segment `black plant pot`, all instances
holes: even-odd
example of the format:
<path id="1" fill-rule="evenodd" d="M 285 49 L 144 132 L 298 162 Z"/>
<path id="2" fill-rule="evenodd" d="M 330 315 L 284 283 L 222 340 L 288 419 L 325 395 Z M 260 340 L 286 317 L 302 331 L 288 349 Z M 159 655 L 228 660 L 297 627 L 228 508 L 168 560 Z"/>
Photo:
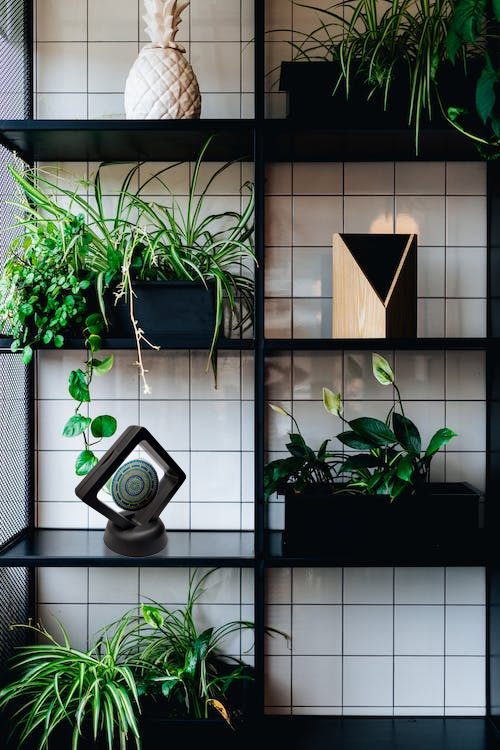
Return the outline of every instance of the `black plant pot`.
<path id="1" fill-rule="evenodd" d="M 134 315 L 145 336 L 153 343 L 159 343 L 155 340 L 169 339 L 169 342 L 184 344 L 190 339 L 209 346 L 213 336 L 215 321 L 215 285 L 210 281 L 206 288 L 202 282 L 170 280 L 166 281 L 149 281 L 133 282 L 134 298 Z M 128 303 L 121 299 L 115 304 L 108 304 L 110 331 L 109 338 L 129 338 L 134 336 Z"/>
<path id="2" fill-rule="evenodd" d="M 439 553 L 461 544 L 474 537 L 481 527 L 481 492 L 466 482 L 436 483 L 430 482 L 413 495 L 404 495 L 391 502 L 388 496 L 340 492 L 333 494 L 326 489 L 297 494 L 290 486 L 285 495 L 285 526 L 283 536 L 283 552 L 287 555 L 313 554 L 321 556 L 340 555 L 348 559 L 373 555 L 386 551 L 402 556 L 411 555 L 418 550 L 420 555 Z"/>
<path id="3" fill-rule="evenodd" d="M 408 124 L 409 108 L 409 79 L 407 68 L 396 69 L 385 106 L 383 91 L 376 90 L 370 98 L 370 87 L 359 78 L 353 79 L 348 98 L 346 97 L 345 84 L 342 80 L 334 94 L 335 88 L 341 73 L 340 65 L 336 62 L 322 61 L 283 61 L 281 65 L 279 88 L 288 94 L 288 118 L 295 120 L 327 119 L 331 127 L 340 130 L 403 130 L 414 127 Z M 474 94 L 476 81 L 480 74 L 481 64 L 472 60 L 468 68 L 468 75 L 464 76 L 458 64 L 455 68 L 451 63 L 441 63 L 438 77 L 439 89 L 445 109 L 450 105 L 468 107 L 471 112 L 475 111 Z M 450 127 L 442 115 L 436 98 L 432 102 L 432 119 L 424 110 L 420 127 L 424 129 L 441 129 Z"/>

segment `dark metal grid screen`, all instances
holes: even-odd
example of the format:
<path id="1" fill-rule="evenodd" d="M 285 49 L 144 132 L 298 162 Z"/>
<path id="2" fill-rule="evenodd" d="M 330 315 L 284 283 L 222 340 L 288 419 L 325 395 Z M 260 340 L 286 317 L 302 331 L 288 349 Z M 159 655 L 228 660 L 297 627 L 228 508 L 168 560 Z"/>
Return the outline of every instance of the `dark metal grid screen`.
<path id="1" fill-rule="evenodd" d="M 28 631 L 23 628 L 9 628 L 14 623 L 26 623 L 33 614 L 30 610 L 32 583 L 31 578 L 35 573 L 28 568 L 22 567 L 8 568 L 10 567 L 0 568 L 0 593 L 2 604 L 0 608 L 0 631 L 2 635 L 0 642 L 0 670 L 4 670 L 6 666 L 6 661 L 13 653 L 15 647 L 20 646 L 32 641 Z"/>
<path id="2" fill-rule="evenodd" d="M 30 65 L 30 35 L 28 31 L 29 1 L 25 0 L 1 0 L 0 5 L 0 119 L 24 119 L 29 117 L 31 106 Z"/>

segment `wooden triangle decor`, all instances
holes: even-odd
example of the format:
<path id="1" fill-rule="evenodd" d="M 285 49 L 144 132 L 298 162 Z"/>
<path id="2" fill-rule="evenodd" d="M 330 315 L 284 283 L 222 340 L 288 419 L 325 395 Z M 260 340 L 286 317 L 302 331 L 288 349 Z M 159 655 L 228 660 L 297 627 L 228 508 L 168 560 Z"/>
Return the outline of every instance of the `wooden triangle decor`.
<path id="1" fill-rule="evenodd" d="M 354 234 L 336 233 L 333 237 L 333 305 L 332 338 L 416 338 L 417 318 L 417 238 L 415 234 Z"/>

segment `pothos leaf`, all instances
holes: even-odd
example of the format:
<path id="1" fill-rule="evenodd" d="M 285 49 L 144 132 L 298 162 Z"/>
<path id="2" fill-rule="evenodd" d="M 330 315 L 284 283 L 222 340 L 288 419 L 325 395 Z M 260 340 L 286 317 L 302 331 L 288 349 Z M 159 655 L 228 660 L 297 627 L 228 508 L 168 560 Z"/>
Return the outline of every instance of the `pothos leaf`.
<path id="1" fill-rule="evenodd" d="M 78 456 L 76 460 L 75 467 L 75 472 L 77 476 L 84 476 L 97 464 L 98 460 L 96 456 L 93 451 L 87 450 L 83 450 Z"/>
<path id="2" fill-rule="evenodd" d="M 91 422 L 91 419 L 79 414 L 74 415 L 68 420 L 63 429 L 63 436 L 68 437 L 74 437 L 79 435 L 83 433 L 87 428 Z"/>

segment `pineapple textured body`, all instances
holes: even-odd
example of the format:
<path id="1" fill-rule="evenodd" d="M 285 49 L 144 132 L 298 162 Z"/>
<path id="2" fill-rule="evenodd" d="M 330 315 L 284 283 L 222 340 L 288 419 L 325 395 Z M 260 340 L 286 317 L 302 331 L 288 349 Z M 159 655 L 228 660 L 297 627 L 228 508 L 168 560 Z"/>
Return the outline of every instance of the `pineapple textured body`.
<path id="1" fill-rule="evenodd" d="M 191 65 L 179 50 L 170 48 L 148 47 L 143 49 L 130 70 L 125 87 L 125 111 L 127 119 L 195 119 L 200 117 L 201 107 L 201 96 L 197 80 Z"/>
<path id="2" fill-rule="evenodd" d="M 181 18 L 182 11 L 189 5 L 188 1 L 182 3 L 177 0 L 144 0 L 146 31 L 152 42 L 142 49 L 130 70 L 126 81 L 124 96 L 125 114 L 127 119 L 195 119 L 201 116 L 201 95 L 195 74 L 189 62 L 184 56 L 185 48 L 175 40 Z"/>

